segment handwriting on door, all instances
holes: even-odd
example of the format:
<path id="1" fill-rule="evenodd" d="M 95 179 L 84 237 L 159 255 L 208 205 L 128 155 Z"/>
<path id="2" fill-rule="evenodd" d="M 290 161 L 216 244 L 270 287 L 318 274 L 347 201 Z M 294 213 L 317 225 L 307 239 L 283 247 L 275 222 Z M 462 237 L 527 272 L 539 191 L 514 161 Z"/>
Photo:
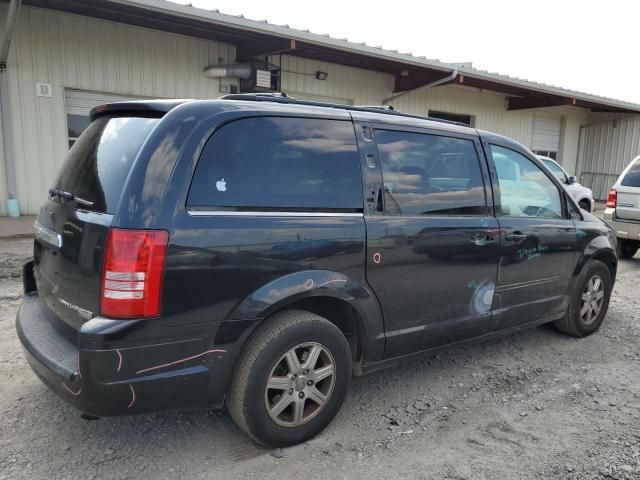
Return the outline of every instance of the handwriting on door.
<path id="1" fill-rule="evenodd" d="M 521 259 L 525 258 L 530 261 L 540 256 L 541 253 L 548 250 L 547 246 L 539 245 L 532 248 L 524 248 L 517 251 L 518 258 Z"/>

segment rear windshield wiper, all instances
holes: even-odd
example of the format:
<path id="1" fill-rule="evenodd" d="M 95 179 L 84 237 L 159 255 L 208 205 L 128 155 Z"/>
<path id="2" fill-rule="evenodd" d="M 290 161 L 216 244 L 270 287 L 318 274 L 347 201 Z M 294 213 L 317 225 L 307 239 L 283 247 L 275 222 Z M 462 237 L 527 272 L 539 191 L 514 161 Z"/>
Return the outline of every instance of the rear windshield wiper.
<path id="1" fill-rule="evenodd" d="M 57 196 L 64 199 L 74 201 L 79 204 L 86 206 L 91 206 L 95 203 L 76 196 L 72 193 L 61 190 L 57 188 L 51 188 L 49 191 L 49 195 L 52 197 Z"/>

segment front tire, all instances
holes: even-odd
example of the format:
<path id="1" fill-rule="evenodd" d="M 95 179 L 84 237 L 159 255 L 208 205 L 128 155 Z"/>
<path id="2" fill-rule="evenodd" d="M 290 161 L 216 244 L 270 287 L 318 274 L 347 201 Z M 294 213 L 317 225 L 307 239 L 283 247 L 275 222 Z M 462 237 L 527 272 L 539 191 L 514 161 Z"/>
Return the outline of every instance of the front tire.
<path id="1" fill-rule="evenodd" d="M 241 354 L 233 376 L 228 398 L 228 409 L 235 423 L 256 442 L 271 447 L 281 447 L 300 443 L 320 433 L 332 420 L 340 409 L 346 395 L 352 374 L 351 353 L 348 342 L 340 330 L 333 324 L 320 316 L 304 311 L 291 310 L 277 314 L 264 322 L 252 336 Z"/>
<path id="2" fill-rule="evenodd" d="M 577 280 L 574 297 L 571 301 L 565 317 L 553 323 L 554 327 L 561 332 L 574 337 L 584 337 L 590 335 L 598 330 L 607 312 L 613 284 L 611 274 L 605 264 L 597 260 L 590 260 L 584 267 Z"/>

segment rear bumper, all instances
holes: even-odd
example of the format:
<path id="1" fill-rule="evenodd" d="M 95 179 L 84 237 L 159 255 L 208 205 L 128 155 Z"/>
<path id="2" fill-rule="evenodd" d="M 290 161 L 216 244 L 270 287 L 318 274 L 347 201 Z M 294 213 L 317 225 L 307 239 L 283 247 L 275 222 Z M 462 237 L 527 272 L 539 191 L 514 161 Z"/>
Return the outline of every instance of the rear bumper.
<path id="1" fill-rule="evenodd" d="M 77 332 L 77 342 L 72 341 L 68 332 L 58 324 L 59 320 L 51 315 L 37 294 L 26 295 L 18 311 L 16 321 L 17 332 L 24 348 L 26 359 L 36 374 L 50 389 L 82 412 L 98 416 L 123 415 L 204 405 L 216 407 L 222 405 L 232 356 L 226 347 L 213 348 L 202 338 L 155 342 L 150 345 L 139 345 L 140 341 L 112 342 L 111 338 L 126 338 L 131 330 L 140 332 L 138 321 L 128 322 L 97 319 L 96 334 Z"/>
<path id="2" fill-rule="evenodd" d="M 622 220 L 615 217 L 615 209 L 611 208 L 606 208 L 603 215 L 604 220 L 611 224 L 615 230 L 617 238 L 633 240 L 637 240 L 640 241 L 640 221 L 626 220 Z"/>

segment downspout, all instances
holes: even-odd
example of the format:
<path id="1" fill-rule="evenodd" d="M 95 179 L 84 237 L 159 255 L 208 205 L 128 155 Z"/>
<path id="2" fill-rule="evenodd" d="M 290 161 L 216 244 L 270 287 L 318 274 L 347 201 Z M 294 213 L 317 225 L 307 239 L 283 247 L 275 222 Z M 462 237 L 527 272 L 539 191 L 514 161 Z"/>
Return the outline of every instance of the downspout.
<path id="1" fill-rule="evenodd" d="M 387 103 L 398 98 L 403 96 L 423 89 L 427 89 L 441 85 L 449 82 L 455 79 L 458 75 L 458 68 L 452 70 L 450 74 L 442 78 L 429 83 L 418 87 L 411 90 L 404 91 L 383 100 L 383 105 L 387 105 Z"/>
<path id="2" fill-rule="evenodd" d="M 8 84 L 7 63 L 11 41 L 15 28 L 21 3 L 21 0 L 10 0 L 5 25 L 0 38 L 0 116 L 2 127 L 2 140 L 4 153 L 7 195 L 8 193 L 7 206 L 8 213 L 12 216 L 20 216 L 18 202 L 16 198 L 16 174 L 11 123 L 8 104 L 10 98 Z"/>

